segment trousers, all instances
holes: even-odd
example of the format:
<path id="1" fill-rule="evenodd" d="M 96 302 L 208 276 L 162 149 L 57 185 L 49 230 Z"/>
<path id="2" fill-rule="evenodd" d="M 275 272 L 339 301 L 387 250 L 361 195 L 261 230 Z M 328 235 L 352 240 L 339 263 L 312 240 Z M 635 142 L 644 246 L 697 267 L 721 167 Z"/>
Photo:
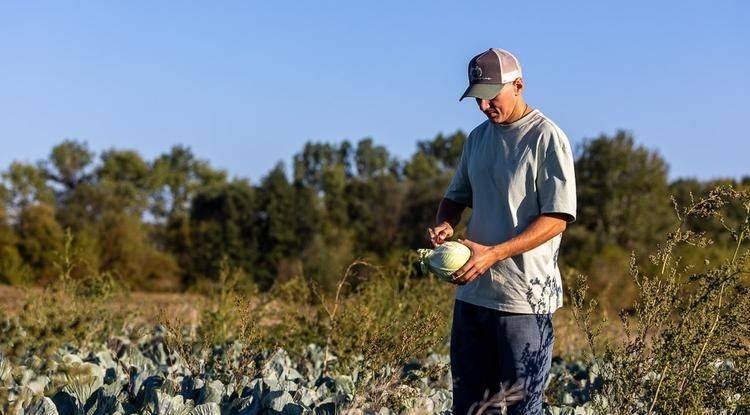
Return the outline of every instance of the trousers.
<path id="1" fill-rule="evenodd" d="M 453 415 L 487 413 L 497 413 L 497 407 L 485 407 L 484 411 L 479 410 L 481 402 L 493 397 L 503 386 L 506 390 L 515 385 L 520 389 L 522 397 L 507 406 L 508 415 L 522 414 L 527 415 L 542 414 L 542 404 L 551 362 L 554 334 L 551 314 L 522 314 L 505 312 L 476 305 L 455 299 L 450 342 L 450 357 L 453 399 Z"/>

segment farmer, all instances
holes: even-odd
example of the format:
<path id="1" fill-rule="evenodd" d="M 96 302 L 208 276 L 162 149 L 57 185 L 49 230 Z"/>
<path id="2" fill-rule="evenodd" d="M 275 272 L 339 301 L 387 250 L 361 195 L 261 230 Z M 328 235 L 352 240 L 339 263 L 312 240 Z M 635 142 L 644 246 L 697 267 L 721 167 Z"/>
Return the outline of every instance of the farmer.
<path id="1" fill-rule="evenodd" d="M 567 224 L 576 219 L 576 191 L 573 157 L 568 139 L 563 131 L 538 109 L 531 108 L 523 98 L 524 84 L 519 61 L 508 51 L 492 48 L 472 58 L 468 67 L 469 85 L 461 98 L 473 97 L 487 119 L 472 130 L 464 144 L 457 169 L 438 209 L 435 227 L 427 229 L 433 246 L 439 245 L 451 238 L 465 208 L 472 208 L 465 240 L 458 240 L 472 250 L 472 258 L 454 274 L 458 279 L 453 314 L 450 348 L 454 414 L 465 415 L 479 401 L 497 399 L 500 388 L 515 388 L 521 394 L 508 407 L 508 414 L 541 414 L 544 388 L 549 374 L 553 341 L 552 313 L 562 305 L 561 278 L 557 263 L 561 238 Z"/>

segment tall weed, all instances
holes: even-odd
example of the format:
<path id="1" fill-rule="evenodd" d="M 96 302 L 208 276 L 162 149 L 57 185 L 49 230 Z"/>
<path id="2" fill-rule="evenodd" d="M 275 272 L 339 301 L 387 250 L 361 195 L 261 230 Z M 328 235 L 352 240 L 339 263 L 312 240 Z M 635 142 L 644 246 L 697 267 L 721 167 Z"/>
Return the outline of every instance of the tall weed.
<path id="1" fill-rule="evenodd" d="M 638 265 L 636 256 L 632 255 L 628 273 L 638 289 L 638 296 L 631 312 L 620 312 L 619 319 L 625 333 L 621 339 L 601 339 L 602 328 L 609 323 L 606 317 L 597 322 L 594 317 L 600 305 L 596 299 L 587 295 L 586 277 L 580 275 L 578 288 L 573 295 L 573 314 L 587 341 L 589 355 L 596 373 L 601 378 L 601 386 L 593 392 L 593 402 L 598 412 L 608 414 L 699 413 L 715 410 L 746 410 L 750 402 L 750 383 L 746 380 L 750 369 L 750 297 L 748 293 L 748 241 L 750 237 L 750 192 L 735 190 L 728 186 L 719 186 L 702 198 L 680 208 L 673 199 L 677 221 L 667 238 L 649 258 L 649 265 Z M 697 220 L 717 220 L 734 243 L 731 255 L 715 265 L 707 258 L 702 271 L 694 272 L 695 265 L 687 263 L 676 252 L 682 247 L 707 248 L 713 243 L 705 234 L 691 230 L 687 223 Z M 724 214 L 725 207 L 740 204 L 744 209 L 744 217 L 733 222 Z"/>

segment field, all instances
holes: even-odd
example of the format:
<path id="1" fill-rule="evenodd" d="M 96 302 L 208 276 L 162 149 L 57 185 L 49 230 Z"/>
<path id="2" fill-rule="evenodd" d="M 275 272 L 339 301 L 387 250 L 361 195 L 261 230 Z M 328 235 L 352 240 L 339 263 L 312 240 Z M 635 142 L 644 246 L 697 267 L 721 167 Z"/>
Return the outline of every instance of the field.
<path id="1" fill-rule="evenodd" d="M 454 287 L 430 276 L 416 277 L 411 266 L 415 254 L 408 252 L 392 266 L 380 266 L 358 259 L 346 268 L 331 291 L 300 275 L 279 282 L 266 292 L 243 280 L 242 272 L 223 261 L 216 282 L 205 281 L 184 293 L 151 293 L 132 291 L 109 276 L 73 277 L 63 265 L 56 280 L 46 288 L 0 286 L 1 333 L 0 387 L 4 414 L 155 414 L 450 413 L 451 393 L 448 347 Z M 629 310 L 614 310 L 589 290 L 586 276 L 566 277 L 566 306 L 555 313 L 555 356 L 546 394 L 545 413 L 746 413 L 748 404 L 750 298 L 747 284 L 749 195 L 729 188 L 718 188 L 680 213 L 682 220 L 645 263 L 633 256 L 627 273 L 637 289 L 637 298 Z M 701 269 L 681 262 L 683 249 L 704 249 L 713 242 L 685 227 L 688 217 L 718 218 L 736 244 L 720 261 L 705 259 Z M 721 209 L 729 203 L 741 203 L 748 214 L 740 223 L 722 221 Z M 491 396 L 474 413 L 502 413 L 505 396 Z"/>
<path id="2" fill-rule="evenodd" d="M 264 408 L 283 413 L 301 413 L 308 407 L 319 413 L 333 413 L 347 407 L 376 409 L 382 413 L 405 411 L 416 413 L 447 412 L 450 408 L 450 378 L 447 351 L 453 288 L 432 279 L 411 282 L 413 291 L 435 294 L 435 302 L 444 302 L 433 315 L 416 311 L 396 311 L 396 315 L 419 315 L 400 328 L 376 314 L 384 310 L 364 309 L 349 299 L 342 301 L 339 320 L 356 339 L 330 332 L 330 323 L 299 322 L 326 310 L 283 304 L 302 294 L 292 281 L 271 297 L 249 302 L 235 294 L 217 292 L 218 297 L 185 294 L 113 293 L 103 302 L 74 294 L 49 290 L 3 287 L 0 291 L 1 304 L 7 315 L 38 332 L 21 335 L 37 339 L 16 340 L 47 360 L 33 370 L 10 363 L 13 351 L 7 356 L 1 373 L 6 386 L 19 375 L 18 396 L 8 395 L 20 402 L 41 391 L 52 399 L 36 405 L 54 404 L 60 414 L 79 405 L 87 413 L 155 411 L 152 406 L 170 407 L 173 414 L 189 410 L 193 404 L 206 410 L 236 411 L 249 414 Z M 555 358 L 554 399 L 571 404 L 586 400 L 586 386 L 591 381 L 584 365 Z M 555 315 L 558 338 L 558 354 L 566 355 L 575 337 L 563 342 L 572 323 L 565 309 Z M 385 341 L 401 349 L 367 347 L 368 343 Z M 352 332 L 353 324 L 369 320 L 372 326 Z M 259 336 L 254 326 L 276 335 Z M 206 343 L 221 344 L 221 350 L 206 348 Z M 333 349 L 347 350 L 348 356 L 337 356 Z M 363 374 L 379 367 L 379 373 Z M 55 337 L 61 342 L 42 340 Z M 117 321 L 117 329 L 107 323 Z M 435 334 L 426 332 L 437 327 Z M 78 321 L 70 314 L 77 313 Z"/>

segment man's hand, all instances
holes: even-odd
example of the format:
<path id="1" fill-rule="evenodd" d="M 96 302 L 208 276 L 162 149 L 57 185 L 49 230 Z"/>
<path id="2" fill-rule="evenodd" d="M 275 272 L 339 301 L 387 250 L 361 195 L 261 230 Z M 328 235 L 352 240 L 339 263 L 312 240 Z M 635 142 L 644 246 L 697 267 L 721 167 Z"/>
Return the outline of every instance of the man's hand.
<path id="1" fill-rule="evenodd" d="M 443 244 L 445 241 L 450 239 L 453 235 L 453 228 L 448 222 L 444 222 L 433 228 L 428 228 L 428 233 L 433 247 Z"/>
<path id="2" fill-rule="evenodd" d="M 457 278 L 453 281 L 459 285 L 464 285 L 472 281 L 483 274 L 495 263 L 508 257 L 507 252 L 502 244 L 495 246 L 485 246 L 469 240 L 462 240 L 457 240 L 472 250 L 472 255 L 469 261 L 460 269 L 453 274 Z"/>

